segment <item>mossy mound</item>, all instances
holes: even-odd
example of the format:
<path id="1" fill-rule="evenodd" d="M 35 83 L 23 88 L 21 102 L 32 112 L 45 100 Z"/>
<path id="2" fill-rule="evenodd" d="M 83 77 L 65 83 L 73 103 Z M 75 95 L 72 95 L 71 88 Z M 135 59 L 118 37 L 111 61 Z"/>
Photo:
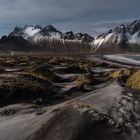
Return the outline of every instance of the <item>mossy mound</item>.
<path id="1" fill-rule="evenodd" d="M 47 80 L 37 76 L 31 74 L 27 74 L 23 73 L 23 74 L 16 75 L 10 76 L 12 77 L 7 76 L 1 78 L 0 83 L 0 103 L 4 102 L 5 103 L 14 103 L 22 101 L 28 101 L 40 98 L 42 98 L 46 100 L 56 98 L 54 97 L 58 95 L 56 94 L 59 94 L 60 89 L 59 87 L 54 85 L 50 82 Z"/>
<path id="2" fill-rule="evenodd" d="M 29 70 L 29 73 L 39 76 L 51 81 L 55 82 L 59 82 L 63 81 L 63 79 L 55 74 L 54 72 L 50 70 L 48 65 L 43 65 L 39 66 L 33 67 Z"/>
<path id="3" fill-rule="evenodd" d="M 75 82 L 76 82 L 77 89 L 78 88 L 82 88 L 86 85 L 93 85 L 91 84 L 95 83 L 94 79 L 92 74 L 88 73 L 86 74 L 79 75 Z"/>
<path id="4" fill-rule="evenodd" d="M 52 57 L 54 58 L 49 58 L 51 59 L 47 62 L 50 64 L 56 65 L 62 63 L 74 62 L 74 59 L 69 57 Z"/>
<path id="5" fill-rule="evenodd" d="M 62 73 L 72 74 L 73 73 L 78 74 L 91 73 L 92 73 L 92 72 L 88 64 L 78 63 L 74 63 L 76 64 L 73 64 L 67 68 L 59 69 L 59 72 Z"/>
<path id="6" fill-rule="evenodd" d="M 126 86 L 131 88 L 134 89 L 140 89 L 140 70 L 139 70 L 133 74 L 131 75 L 133 76 L 131 76 L 127 79 Z"/>
<path id="7" fill-rule="evenodd" d="M 117 70 L 112 72 L 109 76 L 109 78 L 115 80 L 119 80 L 124 83 L 125 83 L 128 78 L 132 75 L 135 70 L 131 69 L 117 69 Z"/>
<path id="8" fill-rule="evenodd" d="M 15 66 L 16 64 L 16 60 L 12 59 L 8 59 L 10 60 L 3 61 L 2 65 L 5 66 Z"/>
<path id="9" fill-rule="evenodd" d="M 0 59 L 0 66 L 4 66 L 8 67 L 15 66 L 25 66 L 29 64 L 29 59 L 26 57 L 6 57 L 8 58 L 4 58 Z"/>

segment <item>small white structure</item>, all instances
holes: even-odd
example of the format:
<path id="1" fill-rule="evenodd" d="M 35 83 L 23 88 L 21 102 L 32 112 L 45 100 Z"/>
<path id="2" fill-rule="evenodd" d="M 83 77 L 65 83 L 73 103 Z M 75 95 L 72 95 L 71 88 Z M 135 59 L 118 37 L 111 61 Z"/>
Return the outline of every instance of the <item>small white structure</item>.
<path id="1" fill-rule="evenodd" d="M 13 57 L 14 56 L 14 52 L 12 50 L 11 52 L 11 56 Z"/>

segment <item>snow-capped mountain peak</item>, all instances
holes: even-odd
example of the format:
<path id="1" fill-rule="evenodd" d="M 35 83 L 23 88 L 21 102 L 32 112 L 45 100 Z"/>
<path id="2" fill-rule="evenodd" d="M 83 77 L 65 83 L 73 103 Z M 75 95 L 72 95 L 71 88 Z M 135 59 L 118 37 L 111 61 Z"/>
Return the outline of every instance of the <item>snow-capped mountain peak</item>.
<path id="1" fill-rule="evenodd" d="M 47 25 L 47 26 L 43 28 L 45 30 L 49 32 L 59 32 L 55 27 L 51 25 Z"/>
<path id="2" fill-rule="evenodd" d="M 19 36 L 24 38 L 25 39 L 36 40 L 53 39 L 60 39 L 69 40 L 80 41 L 87 42 L 91 42 L 95 39 L 93 37 L 85 33 L 84 34 L 80 33 L 74 34 L 73 31 L 68 31 L 70 32 L 63 33 L 57 29 L 53 26 L 52 25 L 48 25 L 44 27 L 42 27 L 38 25 L 34 24 L 35 25 L 29 25 L 31 26 L 26 25 L 26 26 L 22 28 L 23 27 L 16 27 L 13 32 L 8 35 L 11 36 Z"/>
<path id="3" fill-rule="evenodd" d="M 26 25 L 24 28 L 20 27 L 15 27 L 14 31 L 13 32 L 8 35 L 10 36 L 21 36 L 26 39 L 26 38 L 30 37 L 34 35 L 41 30 L 42 27 L 39 26 L 35 24 L 33 25 L 29 25 L 31 26 Z"/>
<path id="4" fill-rule="evenodd" d="M 132 44 L 134 45 L 135 44 L 140 44 L 140 20 L 137 20 L 133 22 L 128 24 L 129 25 L 125 25 L 123 24 L 119 25 L 113 29 L 108 31 L 107 33 L 104 33 L 100 35 L 93 41 L 92 46 L 93 50 L 95 50 L 95 51 L 100 48 L 104 48 L 111 47 L 115 46 L 124 47 L 128 46 Z"/>
<path id="5" fill-rule="evenodd" d="M 126 32 L 126 28 L 124 24 L 122 24 L 118 26 L 111 32 L 118 34 L 121 33 L 125 33 Z"/>
<path id="6" fill-rule="evenodd" d="M 40 30 L 37 34 L 34 35 L 39 36 L 43 36 L 44 38 L 44 36 L 53 38 L 60 39 L 62 34 L 61 32 L 51 25 L 47 25 L 49 26 L 46 26 Z"/>
<path id="7" fill-rule="evenodd" d="M 133 22 L 128 24 L 127 27 L 128 32 L 132 35 L 133 34 L 139 31 L 140 31 L 140 20 L 136 20 Z"/>

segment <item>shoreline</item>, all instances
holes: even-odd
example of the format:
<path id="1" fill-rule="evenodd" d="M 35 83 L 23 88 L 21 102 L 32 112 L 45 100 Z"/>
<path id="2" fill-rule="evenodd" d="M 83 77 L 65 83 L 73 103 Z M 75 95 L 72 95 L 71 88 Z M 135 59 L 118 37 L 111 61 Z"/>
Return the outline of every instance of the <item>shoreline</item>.
<path id="1" fill-rule="evenodd" d="M 126 54 L 118 54 L 116 55 L 104 55 L 103 58 L 104 59 L 108 61 L 114 62 L 119 64 L 124 65 L 136 67 L 140 67 L 140 60 L 136 60 L 128 56 L 137 56 L 135 55 L 134 55 L 130 54 L 132 55 Z M 140 55 L 136 54 L 139 56 L 140 58 Z"/>

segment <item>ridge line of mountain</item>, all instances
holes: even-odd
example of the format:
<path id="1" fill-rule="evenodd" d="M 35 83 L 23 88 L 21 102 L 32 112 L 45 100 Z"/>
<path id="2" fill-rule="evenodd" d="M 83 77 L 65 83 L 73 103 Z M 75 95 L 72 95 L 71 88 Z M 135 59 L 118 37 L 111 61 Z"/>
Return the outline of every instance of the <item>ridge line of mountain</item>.
<path id="1" fill-rule="evenodd" d="M 23 27 L 15 27 L 14 31 L 8 34 L 10 35 L 6 36 L 3 36 L 0 40 L 0 50 L 4 50 L 25 51 L 31 51 L 35 50 L 56 52 L 66 52 L 70 51 L 71 52 L 75 51 L 78 52 L 80 51 L 85 52 L 83 51 L 90 52 L 108 52 L 129 51 L 139 51 L 140 53 L 140 20 L 136 20 L 126 25 L 123 24 L 119 25 L 113 29 L 110 30 L 106 33 L 104 33 L 100 35 L 95 38 L 93 36 L 89 35 L 86 33 L 75 33 L 75 34 L 71 31 L 64 33 L 55 28 L 54 26 L 50 25 L 43 27 L 40 26 L 35 24 L 30 26 L 27 25 Z"/>

